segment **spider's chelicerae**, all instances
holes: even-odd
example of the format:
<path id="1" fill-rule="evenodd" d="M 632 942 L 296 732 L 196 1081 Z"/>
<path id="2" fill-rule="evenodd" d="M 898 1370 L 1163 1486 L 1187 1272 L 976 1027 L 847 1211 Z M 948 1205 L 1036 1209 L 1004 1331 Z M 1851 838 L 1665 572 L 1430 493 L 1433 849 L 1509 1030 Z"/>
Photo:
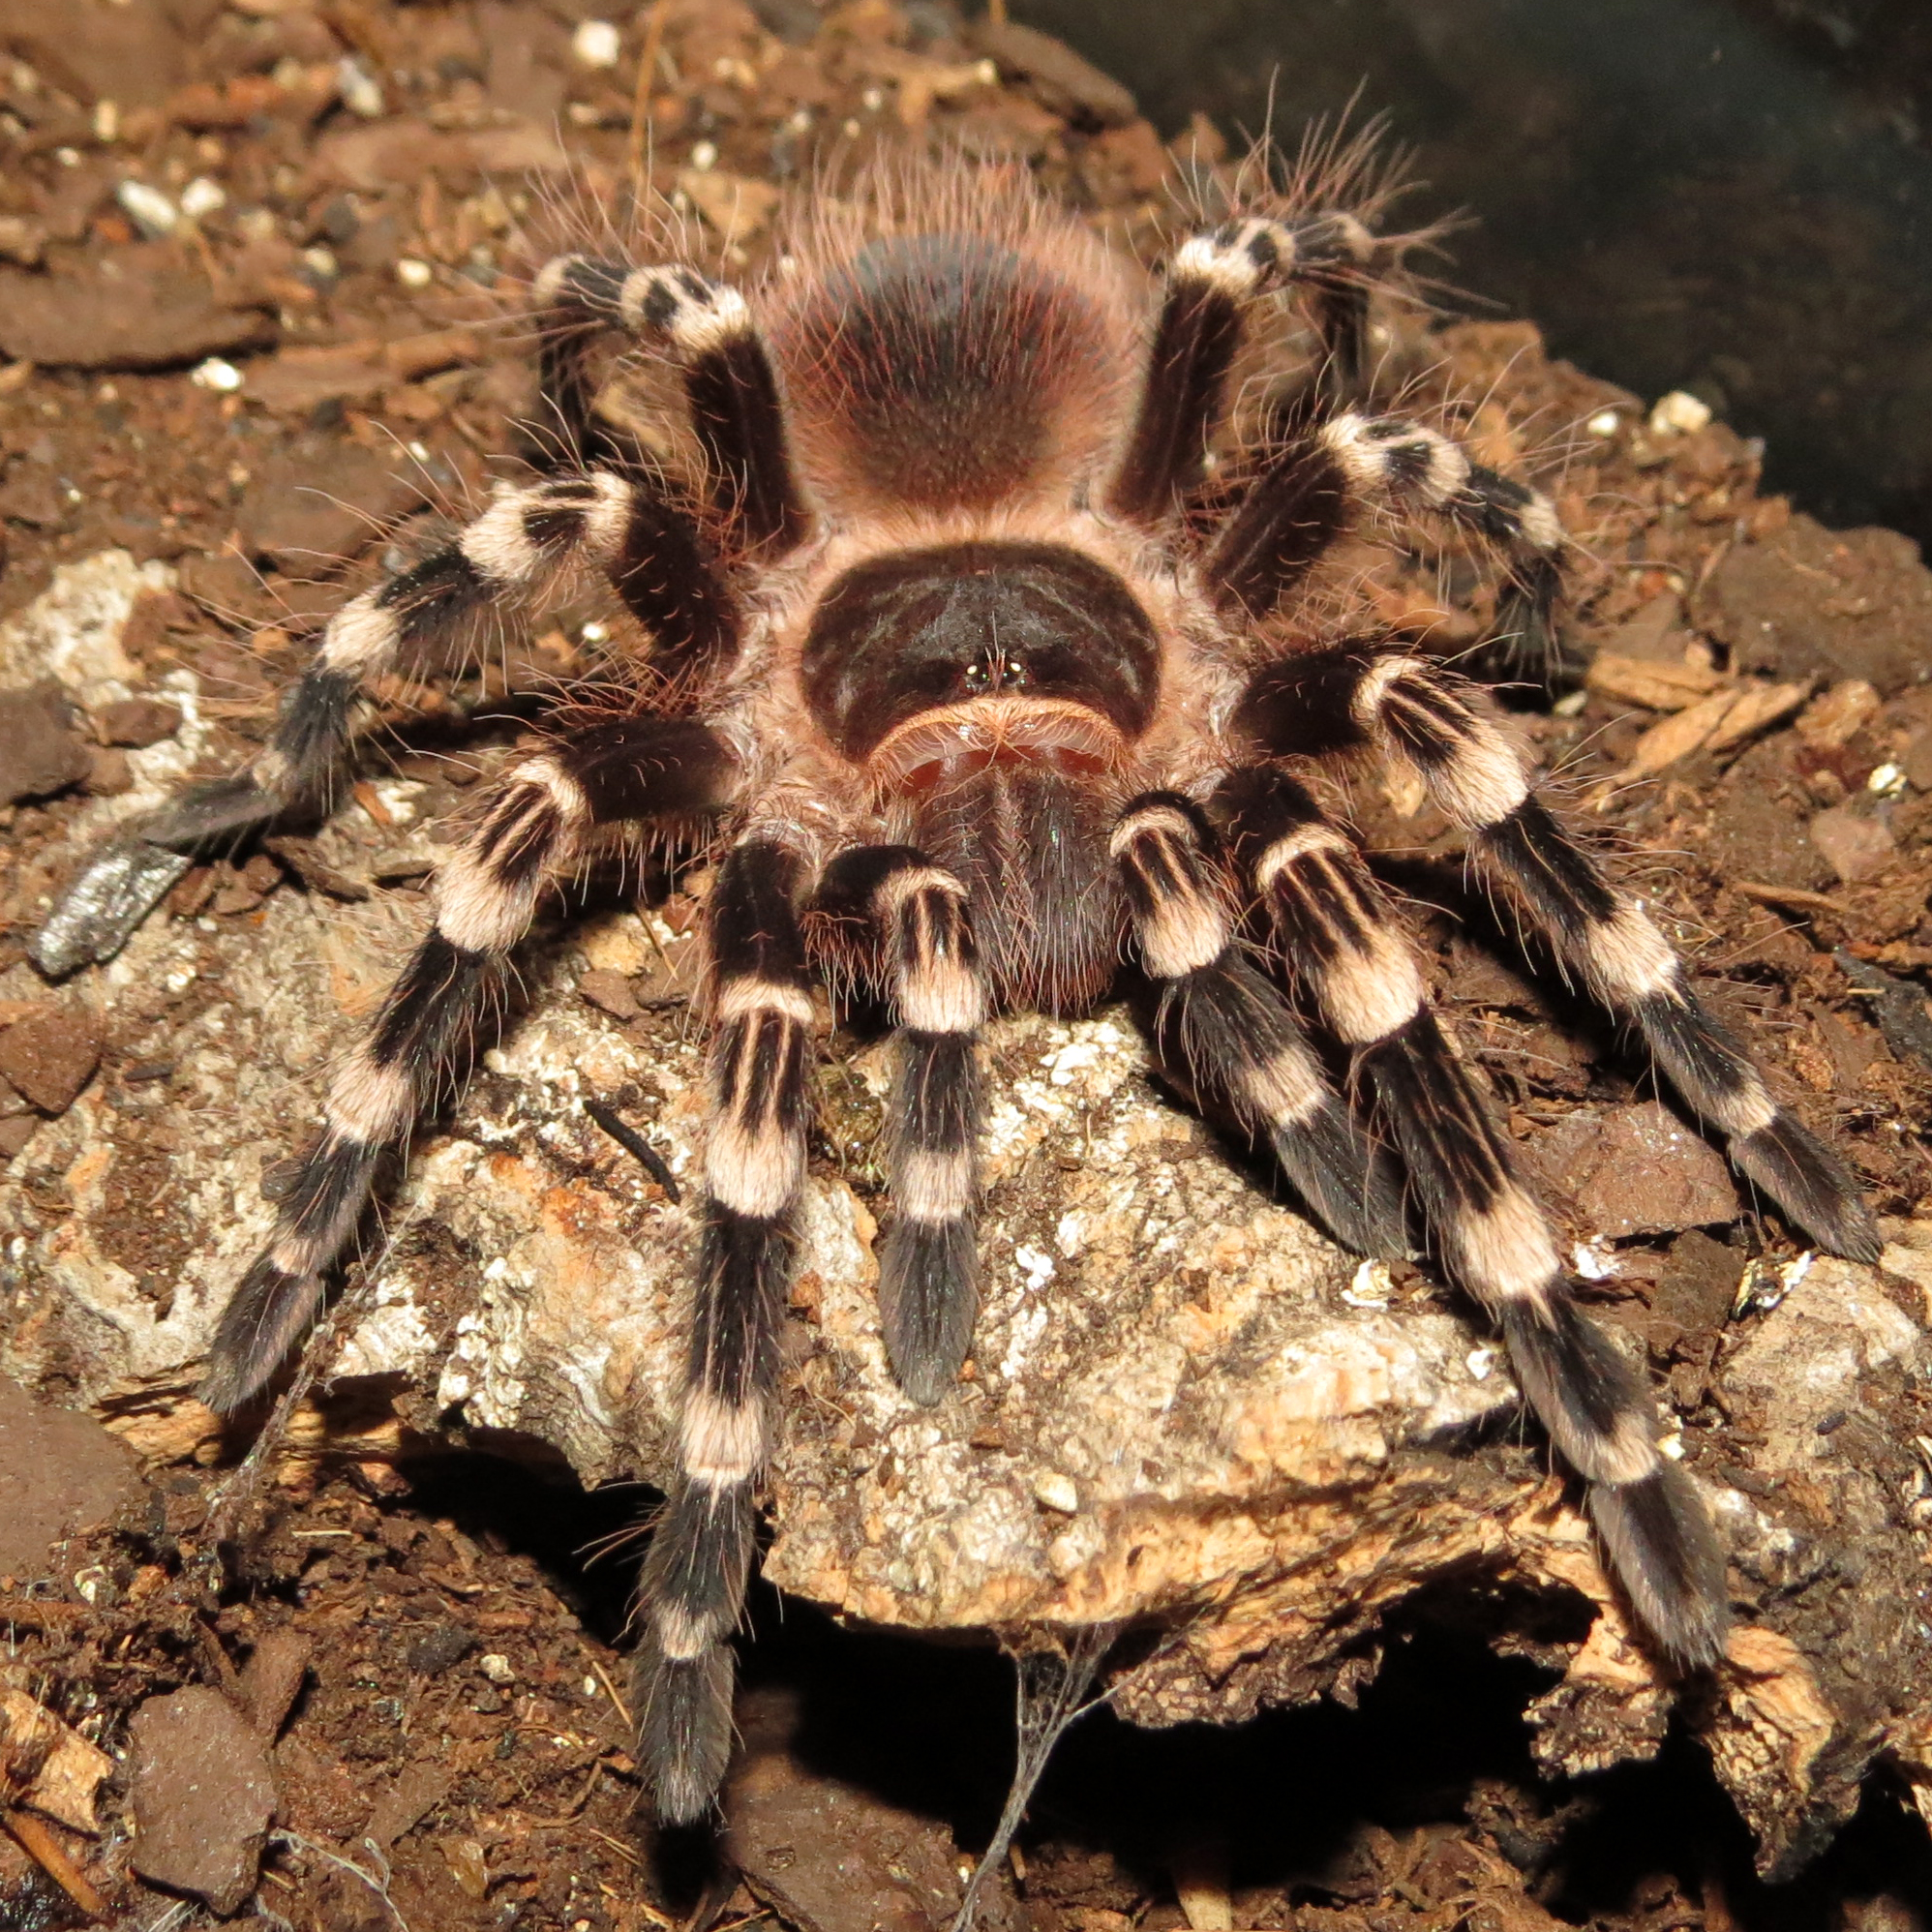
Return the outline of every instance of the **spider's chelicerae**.
<path id="1" fill-rule="evenodd" d="M 1691 1479 L 1661 1452 L 1651 1398 L 1573 1299 L 1555 1239 L 1479 1090 L 1427 1004 L 1414 948 L 1354 840 L 1311 790 L 1311 761 L 1360 747 L 1408 767 L 1571 973 L 1641 1038 L 1676 1095 L 1725 1140 L 1736 1166 L 1825 1248 L 1871 1258 L 1876 1226 L 1844 1165 L 1779 1106 L 1749 1058 L 1699 1004 L 1668 941 L 1547 807 L 1475 689 L 1399 640 L 1317 620 L 1306 592 L 1314 566 L 1365 513 L 1434 519 L 1496 550 L 1502 629 L 1535 646 L 1560 593 L 1564 536 L 1551 503 L 1419 424 L 1354 407 L 1370 294 L 1390 255 L 1358 213 L 1269 193 L 1180 245 L 1155 293 L 1071 217 L 964 164 L 879 181 L 870 196 L 805 210 L 774 273 L 742 291 L 678 262 L 562 257 L 535 278 L 543 405 L 568 460 L 544 481 L 502 490 L 450 546 L 343 606 L 251 770 L 189 794 L 82 873 L 40 941 L 47 966 L 112 950 L 139 911 L 146 865 L 327 806 L 346 768 L 362 690 L 395 663 L 583 565 L 603 572 L 647 634 L 651 700 L 568 730 L 508 771 L 435 880 L 435 920 L 330 1091 L 324 1126 L 220 1324 L 204 1396 L 231 1411 L 276 1374 L 362 1221 L 379 1161 L 457 1076 L 544 891 L 615 828 L 646 822 L 711 841 L 719 857 L 708 904 L 710 1125 L 676 1483 L 642 1580 L 641 1757 L 666 1818 L 699 1815 L 718 1789 L 731 1738 L 732 1637 L 748 1576 L 805 1153 L 816 981 L 829 971 L 870 983 L 897 1021 L 880 1303 L 891 1365 L 914 1401 L 943 1402 L 969 1349 L 976 1309 L 976 1144 L 984 1103 L 977 1031 L 1000 1008 L 1085 1009 L 1107 993 L 1125 951 L 1162 994 L 1154 1046 L 1193 1089 L 1267 1139 L 1309 1209 L 1354 1252 L 1394 1256 L 1418 1238 L 1498 1322 L 1533 1408 L 1586 1492 L 1608 1557 L 1656 1642 L 1685 1666 L 1718 1657 L 1728 1616 L 1721 1551 Z M 607 331 L 681 381 L 691 473 L 675 476 L 597 410 L 593 345 Z M 1271 306 L 1299 301 L 1321 343 L 1320 378 L 1244 438 L 1229 405 Z M 1344 1100 L 1296 1016 L 1309 1012 L 1349 1069 Z"/>

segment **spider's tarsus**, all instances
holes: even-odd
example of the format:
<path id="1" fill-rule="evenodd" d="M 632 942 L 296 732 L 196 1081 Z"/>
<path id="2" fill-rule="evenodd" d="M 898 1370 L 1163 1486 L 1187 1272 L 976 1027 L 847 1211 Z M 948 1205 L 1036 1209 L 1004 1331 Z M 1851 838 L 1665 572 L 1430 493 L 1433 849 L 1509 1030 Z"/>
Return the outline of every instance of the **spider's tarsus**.
<path id="1" fill-rule="evenodd" d="M 922 1405 L 933 1405 L 951 1393 L 969 1351 L 978 1306 L 976 1228 L 965 1219 L 930 1223 L 900 1218 L 888 1230 L 880 1252 L 879 1296 L 883 1334 L 892 1372 L 910 1400 Z"/>
<path id="2" fill-rule="evenodd" d="M 1339 1244 L 1359 1255 L 1385 1260 L 1401 1259 L 1410 1252 L 1400 1182 L 1391 1162 L 1361 1132 L 1339 1100 L 1329 1102 L 1294 1132 L 1273 1131 L 1269 1139 L 1279 1162 L 1309 1209 Z"/>
<path id="3" fill-rule="evenodd" d="M 1843 1162 L 1789 1113 L 1781 1110 L 1766 1127 L 1732 1142 L 1730 1156 L 1739 1170 L 1769 1196 L 1813 1240 L 1828 1252 L 1869 1264 L 1878 1261 L 1884 1243 L 1877 1220 Z"/>
<path id="4" fill-rule="evenodd" d="M 322 1281 L 315 1274 L 292 1275 L 279 1267 L 269 1253 L 257 1258 L 224 1311 L 210 1352 L 208 1369 L 196 1392 L 197 1399 L 219 1414 L 227 1415 L 243 1406 L 268 1383 L 315 1317 L 322 1293 Z"/>
<path id="5" fill-rule="evenodd" d="M 1687 1472 L 1667 1460 L 1651 1475 L 1630 1484 L 1590 1484 L 1587 1494 L 1588 1508 L 1611 1560 L 1644 1625 L 1675 1663 L 1687 1670 L 1713 1666 L 1724 1657 L 1730 1614 L 1723 1555 L 1709 1513 Z"/>
<path id="6" fill-rule="evenodd" d="M 712 1807 L 729 1763 L 734 1734 L 732 1712 L 735 1662 L 730 1646 L 717 1644 L 693 1660 L 667 1658 L 649 1635 L 641 1642 L 633 1674 L 634 1699 L 639 1714 L 639 1758 L 661 1823 L 683 1826 L 701 1822 Z"/>

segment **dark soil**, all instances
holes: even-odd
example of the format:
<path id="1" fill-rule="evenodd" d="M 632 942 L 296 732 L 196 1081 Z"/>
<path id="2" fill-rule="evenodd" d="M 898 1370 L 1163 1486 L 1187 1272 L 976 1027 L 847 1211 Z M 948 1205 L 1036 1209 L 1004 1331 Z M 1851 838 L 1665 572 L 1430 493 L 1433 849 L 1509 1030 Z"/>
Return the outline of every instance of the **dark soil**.
<path id="1" fill-rule="evenodd" d="M 0 1927 L 79 1922 L 54 1863 L 130 1928 L 197 1924 L 201 1898 L 307 1932 L 783 1922 L 813 1932 L 941 1924 L 998 1812 L 1011 1760 L 1011 1672 L 994 1653 L 837 1630 L 806 1607 L 759 1597 L 741 1717 L 749 1754 L 731 1799 L 741 1880 L 704 1843 L 660 1844 L 641 1821 L 620 1691 L 635 1492 L 585 1493 L 468 1452 L 398 1465 L 378 1432 L 365 1461 L 286 1464 L 263 1528 L 228 1545 L 209 1531 L 222 1472 L 183 1460 L 134 1480 L 93 1425 L 15 1410 L 0 1409 L 0 1690 L 23 1692 L 116 1755 L 99 1835 L 0 1836 Z M 1 620 L 45 589 L 56 565 L 115 546 L 178 565 L 180 590 L 145 601 L 127 644 L 148 679 L 194 667 L 235 764 L 261 740 L 307 635 L 352 583 L 507 471 L 527 381 L 498 317 L 546 202 L 626 193 L 640 31 L 626 17 L 615 70 L 572 55 L 588 0 L 402 6 L 360 0 L 11 0 L 0 20 L 0 471 Z M 1718 424 L 1680 434 L 1646 427 L 1647 406 L 1544 357 L 1533 328 L 1491 323 L 1404 338 L 1425 405 L 1447 408 L 1486 460 L 1542 477 L 1586 554 L 1569 641 L 1601 674 L 1555 709 L 1525 704 L 1519 724 L 1693 951 L 1703 989 L 1746 1027 L 1803 1115 L 1850 1150 L 1884 1214 L 1925 1213 L 1932 721 L 1924 635 L 1932 583 L 1902 538 L 1830 532 L 1756 493 L 1758 453 Z M 1411 1614 L 1358 1705 L 1268 1715 L 1238 1731 L 1136 1732 L 1101 1713 L 1074 1730 L 1049 1774 L 990 1913 L 1041 1932 L 1296 1925 L 1304 1932 L 1540 1932 L 1555 1919 L 1623 1932 L 1790 1927 L 1905 1932 L 1932 1893 L 1925 1831 L 1898 1791 L 1880 1783 L 1837 1846 L 1784 1888 L 1758 1884 L 1747 1837 L 1692 1749 L 1565 1787 L 1538 1776 L 1520 1713 L 1552 1673 L 1490 1653 L 1445 1603 Z M 857 149 L 938 135 L 1032 167 L 1119 240 L 1152 253 L 1168 213 L 1171 158 L 1103 78 L 1023 45 L 971 37 L 933 0 L 689 4 L 667 10 L 650 179 L 702 211 L 806 166 L 819 140 Z M 1774 1227 L 1710 1224 L 1697 1168 L 1661 1160 L 1646 1087 L 1607 1031 L 1497 965 L 1491 913 L 1462 891 L 1457 835 L 1365 788 L 1356 801 L 1436 949 L 1440 987 L 1524 1140 L 1544 1136 L 1552 1184 L 1615 1195 L 1627 1240 L 1605 1312 L 1638 1329 L 1694 1428 L 1736 1424 L 1703 1403 L 1725 1294 Z M 0 697 L 0 965 L 20 960 L 83 799 L 126 784 L 123 752 L 171 729 L 154 697 L 71 717 L 44 694 Z M 0 1016 L 0 1158 L 12 1159 L 95 1076 L 137 1087 L 167 1065 L 126 1056 L 54 998 Z M 1803 687 L 1766 728 L 1619 779 L 1667 714 L 1634 699 L 1644 668 Z M 1383 561 L 1374 593 L 1384 617 L 1453 651 L 1479 640 L 1489 593 L 1466 559 L 1431 554 Z M 297 842 L 187 876 L 161 916 L 246 921 L 273 891 L 369 891 L 314 871 Z M 178 1815 L 193 1752 L 214 1753 L 233 1792 L 208 1815 Z M 138 1201 L 103 1237 L 166 1275 Z M 397 752 L 445 808 L 474 772 Z M 250 1793 L 275 1802 L 251 1906 L 255 1857 Z M 1902 1444 L 1926 1427 L 1905 1387 L 1892 1418 Z M 1749 1477 L 1748 1417 L 1729 1452 Z"/>

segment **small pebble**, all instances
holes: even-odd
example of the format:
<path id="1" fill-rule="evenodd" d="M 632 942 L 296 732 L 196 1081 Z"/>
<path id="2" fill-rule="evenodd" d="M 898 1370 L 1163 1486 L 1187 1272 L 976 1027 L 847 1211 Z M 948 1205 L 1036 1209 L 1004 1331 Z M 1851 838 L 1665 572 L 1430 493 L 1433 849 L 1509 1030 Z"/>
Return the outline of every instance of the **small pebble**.
<path id="1" fill-rule="evenodd" d="M 179 204 L 181 213 L 196 221 L 201 220 L 226 206 L 227 198 L 226 192 L 218 183 L 205 176 L 199 176 L 189 182 L 182 192 Z"/>
<path id="2" fill-rule="evenodd" d="M 709 140 L 701 140 L 693 146 L 689 159 L 691 167 L 700 172 L 709 170 L 714 166 L 719 157 L 719 152 L 715 144 Z"/>
<path id="3" fill-rule="evenodd" d="M 395 271 L 398 280 L 405 287 L 411 289 L 420 289 L 428 287 L 433 279 L 433 270 L 429 264 L 417 258 L 402 257 L 396 262 Z"/>
<path id="4" fill-rule="evenodd" d="M 1593 437 L 1606 439 L 1616 435 L 1620 422 L 1619 412 L 1610 408 L 1597 412 L 1588 418 L 1585 425 L 1587 433 Z"/>
<path id="5" fill-rule="evenodd" d="M 480 1658 L 478 1667 L 487 1679 L 500 1687 L 515 1683 L 517 1675 L 509 1659 L 501 1653 L 488 1653 Z"/>
<path id="6" fill-rule="evenodd" d="M 172 233 L 179 223 L 179 210 L 166 195 L 145 183 L 132 179 L 120 183 L 114 199 L 146 239 L 159 240 Z"/>
<path id="7" fill-rule="evenodd" d="M 1651 433 L 1659 436 L 1695 434 L 1707 427 L 1712 418 L 1712 411 L 1708 405 L 1686 391 L 1675 390 L 1661 398 L 1651 411 L 1648 422 Z"/>
<path id="8" fill-rule="evenodd" d="M 1036 1477 L 1033 1487 L 1034 1497 L 1043 1507 L 1060 1514 L 1072 1515 L 1079 1511 L 1079 1492 L 1072 1478 L 1058 1471 L 1045 1471 Z"/>
<path id="9" fill-rule="evenodd" d="M 233 364 L 221 357 L 209 357 L 196 367 L 191 376 L 191 380 L 198 386 L 223 394 L 231 393 L 240 389 L 244 380 L 242 374 Z"/>
<path id="10" fill-rule="evenodd" d="M 345 56 L 339 64 L 337 71 L 338 91 L 345 106 L 359 118 L 377 119 L 385 112 L 385 103 L 381 89 L 374 77 L 351 56 Z"/>
<path id="11" fill-rule="evenodd" d="M 137 749 L 148 747 L 175 735 L 183 721 L 179 707 L 154 698 L 132 698 L 104 705 L 93 713 L 96 732 L 105 745 Z"/>
<path id="12" fill-rule="evenodd" d="M 574 32 L 571 43 L 573 57 L 583 66 L 593 69 L 610 69 L 618 64 L 621 48 L 621 37 L 619 27 L 607 20 L 592 18 L 582 21 Z"/>

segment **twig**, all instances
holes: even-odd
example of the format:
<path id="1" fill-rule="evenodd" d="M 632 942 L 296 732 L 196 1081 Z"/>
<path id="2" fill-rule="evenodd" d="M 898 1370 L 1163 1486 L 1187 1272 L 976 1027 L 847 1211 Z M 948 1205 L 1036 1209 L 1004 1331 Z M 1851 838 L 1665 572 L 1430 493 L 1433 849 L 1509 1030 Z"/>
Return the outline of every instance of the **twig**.
<path id="1" fill-rule="evenodd" d="M 629 171 L 634 204 L 643 205 L 646 187 L 646 157 L 649 113 L 649 92 L 663 44 L 667 0 L 652 0 L 640 54 L 629 135 Z"/>
<path id="2" fill-rule="evenodd" d="M 586 1111 L 596 1124 L 638 1161 L 657 1183 L 673 1205 L 680 1203 L 681 1192 L 676 1179 L 665 1161 L 641 1134 L 631 1128 L 605 1102 L 592 1099 L 585 1102 Z"/>
<path id="3" fill-rule="evenodd" d="M 81 1911 L 97 1920 L 106 1917 L 107 1909 L 105 1901 L 45 1826 L 25 1811 L 0 1810 L 0 1823 L 29 1856 L 33 1857 Z"/>

